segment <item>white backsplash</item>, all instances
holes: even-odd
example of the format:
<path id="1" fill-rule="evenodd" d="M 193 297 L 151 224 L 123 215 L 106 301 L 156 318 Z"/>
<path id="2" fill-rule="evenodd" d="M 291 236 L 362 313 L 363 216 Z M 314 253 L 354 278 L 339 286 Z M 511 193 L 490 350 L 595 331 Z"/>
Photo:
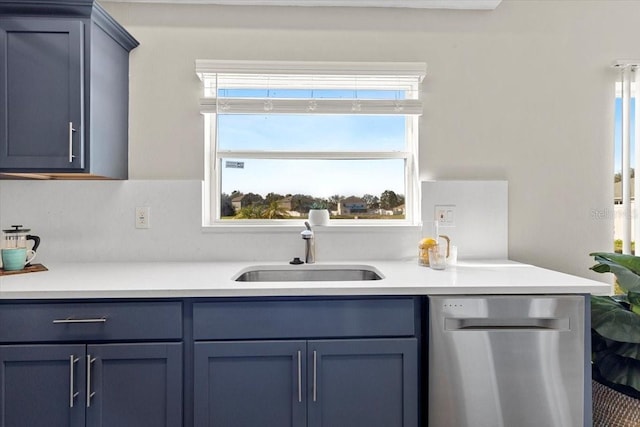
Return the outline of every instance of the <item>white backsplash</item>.
<path id="1" fill-rule="evenodd" d="M 441 226 L 438 233 L 450 236 L 452 244 L 458 246 L 458 257 L 470 259 L 476 258 L 503 259 L 508 259 L 508 181 L 428 181 L 422 182 L 422 219 L 425 224 L 429 221 L 434 221 L 436 206 L 455 206 L 454 226 Z"/>
<path id="2" fill-rule="evenodd" d="M 71 261 L 285 261 L 304 255 L 304 246 L 297 229 L 252 232 L 244 231 L 205 231 L 202 226 L 202 186 L 200 181 L 178 180 L 167 181 L 155 180 L 130 180 L 126 181 L 0 181 L 0 228 L 5 229 L 14 224 L 21 224 L 43 239 L 38 254 L 38 262 Z M 316 253 L 318 261 L 401 259 L 416 257 L 418 229 L 406 228 L 380 231 L 328 228 L 316 228 Z M 151 207 L 150 229 L 135 229 L 134 210 L 139 206 Z"/>

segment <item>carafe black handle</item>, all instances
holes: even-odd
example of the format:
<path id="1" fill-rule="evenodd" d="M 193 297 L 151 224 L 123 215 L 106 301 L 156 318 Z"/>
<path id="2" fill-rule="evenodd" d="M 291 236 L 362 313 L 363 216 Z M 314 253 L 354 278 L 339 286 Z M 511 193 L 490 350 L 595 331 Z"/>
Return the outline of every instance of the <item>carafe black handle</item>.
<path id="1" fill-rule="evenodd" d="M 28 240 L 33 240 L 34 242 L 32 249 L 34 252 L 38 250 L 37 249 L 40 243 L 40 237 L 35 235 L 27 235 L 26 238 Z"/>

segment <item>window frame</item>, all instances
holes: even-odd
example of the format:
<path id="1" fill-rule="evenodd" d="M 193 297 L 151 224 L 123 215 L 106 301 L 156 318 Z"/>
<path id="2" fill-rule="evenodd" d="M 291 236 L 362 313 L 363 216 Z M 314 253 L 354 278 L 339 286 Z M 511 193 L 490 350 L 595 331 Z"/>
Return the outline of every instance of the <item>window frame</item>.
<path id="1" fill-rule="evenodd" d="M 332 221 L 330 226 L 368 228 L 417 226 L 420 221 L 420 210 L 418 156 L 420 116 L 422 112 L 422 104 L 420 100 L 420 84 L 426 72 L 426 63 L 370 63 L 324 62 L 260 61 L 224 61 L 196 60 L 196 72 L 205 85 L 212 72 L 216 74 L 215 91 L 217 96 L 217 75 L 231 71 L 251 74 L 276 73 L 297 73 L 309 76 L 347 72 L 355 77 L 362 76 L 368 78 L 384 73 L 417 79 L 414 97 L 399 102 L 391 100 L 363 101 L 366 108 L 389 108 L 389 103 L 393 102 L 397 111 L 407 108 L 407 112 L 396 112 L 405 117 L 405 148 L 401 151 L 296 151 L 218 150 L 217 130 L 218 98 L 212 99 L 210 88 L 205 87 L 203 92 L 206 96 L 200 99 L 201 112 L 204 118 L 205 179 L 203 185 L 203 227 L 231 229 L 243 228 L 248 229 L 282 227 L 300 227 L 306 219 L 244 219 L 240 221 L 222 220 L 220 216 L 222 185 L 221 181 L 222 167 L 225 158 L 270 159 L 355 160 L 404 159 L 405 218 L 391 221 L 378 219 L 343 219 Z M 330 100 L 322 104 L 321 108 L 344 108 L 340 101 Z M 300 109 L 295 113 L 305 114 Z"/>
<path id="2" fill-rule="evenodd" d="M 621 235 L 623 254 L 633 254 L 632 245 L 640 241 L 640 223 L 637 214 L 636 195 L 640 193 L 640 179 L 634 179 L 633 188 L 631 184 L 631 170 L 637 171 L 640 154 L 640 112 L 637 102 L 637 93 L 640 83 L 639 60 L 620 60 L 613 63 L 612 67 L 620 72 L 619 78 L 615 83 L 615 91 L 614 104 L 616 106 L 619 98 L 621 102 L 620 121 L 620 130 L 617 129 L 617 111 L 614 111 L 614 136 L 613 140 L 614 152 L 614 175 L 617 165 L 621 167 L 621 200 L 616 202 L 615 193 L 615 180 L 613 205 L 614 219 L 614 250 L 617 234 Z M 620 140 L 620 165 L 616 164 L 616 160 L 618 145 L 618 136 Z M 634 162 L 631 162 L 632 140 L 634 147 Z M 620 231 L 617 230 L 617 225 L 621 225 Z M 632 104 L 635 111 L 631 114 Z M 615 224 L 619 220 L 621 224 Z"/>

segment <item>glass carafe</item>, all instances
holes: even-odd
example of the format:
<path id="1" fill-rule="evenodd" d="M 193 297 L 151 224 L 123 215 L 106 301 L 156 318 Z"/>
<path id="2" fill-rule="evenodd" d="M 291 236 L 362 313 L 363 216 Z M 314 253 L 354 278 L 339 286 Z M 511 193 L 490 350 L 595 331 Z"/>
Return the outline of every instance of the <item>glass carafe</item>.
<path id="1" fill-rule="evenodd" d="M 10 229 L 2 230 L 4 239 L 1 247 L 9 249 L 18 248 L 30 249 L 27 246 L 27 241 L 31 239 L 34 243 L 32 249 L 35 253 L 40 243 L 40 238 L 37 236 L 29 234 L 30 229 L 24 229 L 22 225 L 12 225 Z"/>

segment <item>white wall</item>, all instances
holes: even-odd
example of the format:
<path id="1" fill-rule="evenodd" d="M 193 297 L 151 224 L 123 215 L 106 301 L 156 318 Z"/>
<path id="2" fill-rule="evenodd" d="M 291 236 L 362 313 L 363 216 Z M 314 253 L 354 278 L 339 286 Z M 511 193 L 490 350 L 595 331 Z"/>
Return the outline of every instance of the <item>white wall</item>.
<path id="1" fill-rule="evenodd" d="M 427 230 L 434 230 L 433 219 L 438 217 L 437 210 L 445 207 L 452 212 L 449 219 L 451 223 L 444 221 L 438 221 L 438 235 L 446 235 L 457 248 L 458 257 L 470 259 L 503 259 L 508 258 L 508 183 L 504 181 L 429 181 L 421 183 L 422 201 L 423 235 L 435 235 L 434 231 L 428 234 Z"/>
<path id="2" fill-rule="evenodd" d="M 423 180 L 496 179 L 509 181 L 509 255 L 513 259 L 588 277 L 591 263 L 588 252 L 611 249 L 613 220 L 600 218 L 593 212 L 610 207 L 612 198 L 612 156 L 613 103 L 615 74 L 608 65 L 617 58 L 640 58 L 640 27 L 636 21 L 640 13 L 640 1 L 504 0 L 495 11 L 464 11 L 384 9 L 279 8 L 188 5 L 100 3 L 142 43 L 131 55 L 130 177 L 135 180 L 200 180 L 203 176 L 202 118 L 198 113 L 199 82 L 194 71 L 195 58 L 361 61 L 426 61 L 429 72 L 424 84 L 425 112 L 421 120 L 420 151 L 420 175 Z M 395 245 L 410 245 L 407 236 L 391 239 Z M 410 254 L 412 246 L 402 251 Z"/>
<path id="3" fill-rule="evenodd" d="M 186 180 L 132 180 L 128 181 L 59 181 L 49 182 L 25 181 L 3 182 L 0 188 L 0 217 L 3 228 L 20 223 L 42 238 L 37 260 L 45 264 L 54 261 L 241 261 L 285 261 L 304 256 L 304 244 L 300 236 L 303 226 L 286 227 L 271 231 L 231 231 L 203 232 L 201 228 L 201 203 L 202 185 L 200 181 Z M 418 229 L 399 232 L 372 233 L 365 230 L 347 234 L 336 227 L 315 227 L 317 260 L 322 261 L 408 258 L 417 256 Z M 139 206 L 151 207 L 150 229 L 135 229 L 134 211 Z"/>

